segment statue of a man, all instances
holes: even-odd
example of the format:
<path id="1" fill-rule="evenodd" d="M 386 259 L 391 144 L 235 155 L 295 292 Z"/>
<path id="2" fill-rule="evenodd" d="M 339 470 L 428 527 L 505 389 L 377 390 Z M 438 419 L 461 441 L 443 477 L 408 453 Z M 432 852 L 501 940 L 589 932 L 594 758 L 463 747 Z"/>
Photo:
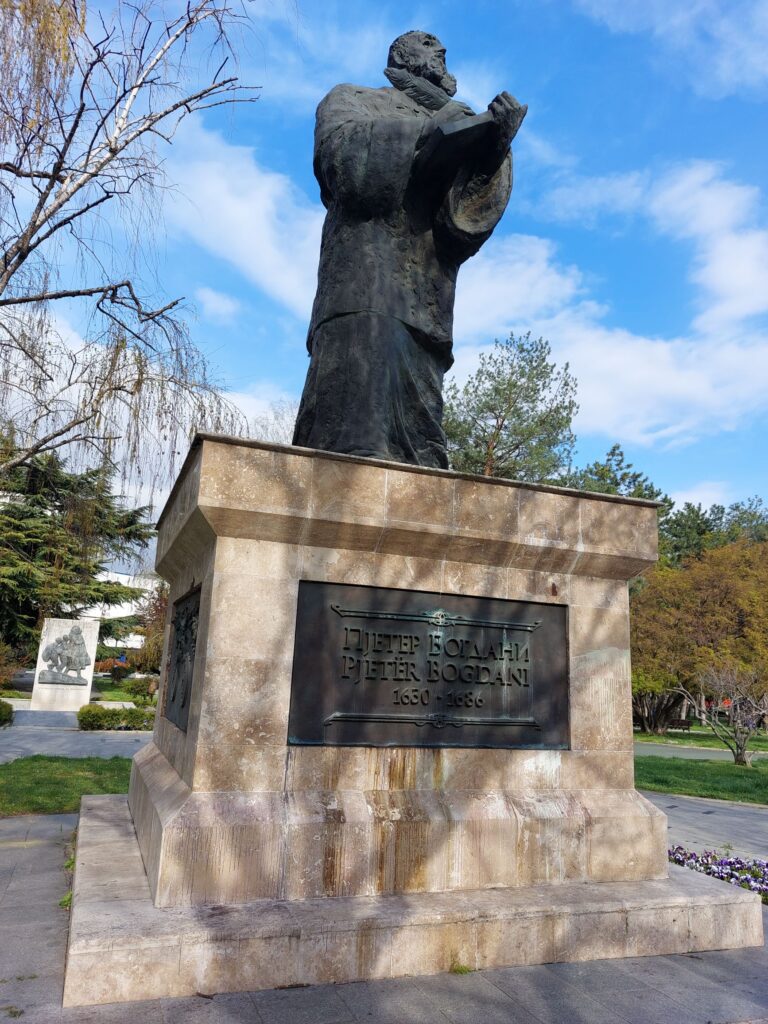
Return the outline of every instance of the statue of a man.
<path id="1" fill-rule="evenodd" d="M 477 252 L 489 237 L 506 208 L 512 185 L 511 143 L 528 109 L 503 91 L 481 116 L 453 99 L 457 83 L 445 66 L 445 49 L 434 35 L 412 30 L 392 43 L 385 74 L 393 86 L 376 89 L 340 84 L 327 95 L 317 110 L 313 165 L 327 212 L 323 230 L 317 289 L 307 340 L 311 360 L 294 434 L 295 445 L 435 467 L 447 467 L 445 438 L 442 428 L 442 380 L 452 363 L 452 326 L 456 278 L 460 265 Z"/>

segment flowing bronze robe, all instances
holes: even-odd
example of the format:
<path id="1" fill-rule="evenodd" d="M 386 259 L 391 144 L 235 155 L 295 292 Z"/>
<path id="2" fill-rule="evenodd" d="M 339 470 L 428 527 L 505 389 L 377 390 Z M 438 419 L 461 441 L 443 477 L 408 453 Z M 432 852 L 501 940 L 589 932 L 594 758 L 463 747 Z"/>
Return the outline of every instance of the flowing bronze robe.
<path id="1" fill-rule="evenodd" d="M 318 107 L 315 136 L 314 168 L 327 214 L 323 230 L 317 289 L 307 341 L 311 360 L 294 436 L 297 445 L 431 466 L 447 466 L 442 426 L 442 376 L 452 363 L 452 332 L 455 286 L 459 265 L 478 251 L 502 216 L 511 192 L 511 156 L 508 151 L 496 155 L 487 143 L 438 171 L 434 163 L 420 166 L 419 152 L 435 123 L 448 124 L 473 114 L 467 106 L 450 100 L 438 111 L 430 110 L 398 88 L 371 89 L 342 84 L 333 89 Z"/>

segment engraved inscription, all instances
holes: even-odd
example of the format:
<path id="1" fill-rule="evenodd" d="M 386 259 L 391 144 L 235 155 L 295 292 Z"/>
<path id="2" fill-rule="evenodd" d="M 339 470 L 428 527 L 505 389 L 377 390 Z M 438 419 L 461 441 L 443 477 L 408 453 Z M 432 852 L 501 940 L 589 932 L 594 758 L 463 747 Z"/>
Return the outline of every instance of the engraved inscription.
<path id="1" fill-rule="evenodd" d="M 305 582 L 300 587 L 288 742 L 367 745 L 567 746 L 567 664 L 565 640 L 565 608 L 560 606 Z"/>

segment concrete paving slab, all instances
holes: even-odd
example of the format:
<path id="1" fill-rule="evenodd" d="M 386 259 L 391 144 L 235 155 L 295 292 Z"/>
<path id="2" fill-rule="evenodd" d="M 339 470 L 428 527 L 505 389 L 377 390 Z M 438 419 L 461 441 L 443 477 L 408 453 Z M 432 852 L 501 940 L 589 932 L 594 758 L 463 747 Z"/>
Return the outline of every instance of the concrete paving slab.
<path id="1" fill-rule="evenodd" d="M 152 732 L 118 731 L 80 731 L 75 729 L 47 728 L 15 725 L 0 731 L 0 763 L 6 763 L 19 758 L 39 754 L 53 756 L 76 757 L 87 757 L 94 756 L 108 758 L 115 756 L 131 757 L 152 739 Z"/>
<path id="2" fill-rule="evenodd" d="M 724 853 L 729 843 L 734 855 L 768 859 L 768 806 L 707 799 L 642 791 L 644 795 L 668 816 L 669 846 L 680 844 L 698 852 L 715 848 Z"/>
<path id="3" fill-rule="evenodd" d="M 236 993 L 213 997 L 213 999 L 201 998 L 177 1000 L 169 1000 L 159 1003 L 163 1024 L 235 1024 L 262 1024 L 263 1020 L 252 1000 L 247 994 Z"/>
<path id="4" fill-rule="evenodd" d="M 0 843 L 14 839 L 22 839 L 26 841 L 30 841 L 35 838 L 42 838 L 46 843 L 59 836 L 69 836 L 76 827 L 80 815 L 73 814 L 43 815 L 39 814 L 23 815 L 5 818 L 0 818 Z"/>
<path id="5" fill-rule="evenodd" d="M 347 1024 L 355 1019 L 350 1009 L 343 1000 L 335 986 L 315 986 L 310 988 L 300 988 L 259 992 L 252 995 L 252 1000 L 264 1024 Z"/>
<path id="6" fill-rule="evenodd" d="M 422 984 L 413 979 L 403 978 L 361 982 L 339 986 L 338 991 L 341 997 L 352 1013 L 352 1019 L 356 1021 L 374 1019 L 380 1024 L 400 1024 L 408 1020 L 429 1020 L 432 1014 L 437 1022 L 445 1018 L 435 1007 L 431 993 L 425 990 Z"/>
<path id="7" fill-rule="evenodd" d="M 680 745 L 635 741 L 634 748 L 636 754 L 646 756 L 672 757 L 697 760 L 719 760 L 733 762 L 733 756 L 727 748 L 688 747 Z M 760 758 L 768 757 L 768 752 L 762 751 L 756 751 L 753 756 Z"/>
<path id="8" fill-rule="evenodd" d="M 455 1024 L 471 1024 L 476 1021 L 481 1021 L 485 1024 L 505 1024 L 509 1021 L 514 1021 L 518 1024 L 538 1024 L 539 1020 L 516 996 L 514 992 L 505 991 L 483 972 L 471 975 L 440 975 L 420 979 L 420 986 L 430 995 L 434 1006 L 442 1012 L 447 1019 Z"/>
<path id="9" fill-rule="evenodd" d="M 600 988 L 593 993 L 588 986 L 582 989 L 568 981 L 566 975 L 550 970 L 551 965 L 538 965 L 519 969 L 510 968 L 486 972 L 484 976 L 493 984 L 513 998 L 538 1021 L 544 1024 L 553 1024 L 566 1019 L 572 1024 L 614 1024 L 621 1020 L 609 1006 L 599 1002 L 601 992 L 612 990 Z M 580 966 L 602 966 L 604 961 Z M 626 988 L 626 976 L 622 985 Z"/>
<path id="10" fill-rule="evenodd" d="M 75 712 L 67 711 L 32 710 L 20 710 L 15 711 L 12 728 L 26 727 L 31 728 L 78 730 L 77 716 Z"/>

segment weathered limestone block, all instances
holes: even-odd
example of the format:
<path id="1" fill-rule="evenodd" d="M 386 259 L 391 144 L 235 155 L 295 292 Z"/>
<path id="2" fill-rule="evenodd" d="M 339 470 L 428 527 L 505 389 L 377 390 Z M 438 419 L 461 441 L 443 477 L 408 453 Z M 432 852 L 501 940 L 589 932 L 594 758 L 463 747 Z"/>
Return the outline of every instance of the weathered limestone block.
<path id="1" fill-rule="evenodd" d="M 760 896 L 675 866 L 669 879 L 639 882 L 569 882 L 462 891 L 273 901 L 266 899 L 229 906 L 196 906 L 163 909 L 153 904 L 124 796 L 84 797 L 81 813 L 64 993 L 64 1006 L 96 1004 L 307 984 L 337 983 L 448 971 L 457 962 L 476 970 L 515 965 L 691 952 L 763 944 Z"/>
<path id="2" fill-rule="evenodd" d="M 196 442 L 161 518 L 157 568 L 170 581 L 172 602 L 199 589 L 199 619 L 185 730 L 159 713 L 153 743 L 136 758 L 129 798 L 154 899 L 161 906 L 232 903 L 255 899 L 295 900 L 321 897 L 452 891 L 575 881 L 659 878 L 666 874 L 664 819 L 633 790 L 627 580 L 656 558 L 656 514 L 653 505 L 276 446 L 203 436 Z M 507 749 L 299 746 L 287 743 L 298 588 L 301 580 L 556 604 L 568 608 L 569 749 Z M 161 709 L 168 701 L 167 682 L 160 696 Z"/>

